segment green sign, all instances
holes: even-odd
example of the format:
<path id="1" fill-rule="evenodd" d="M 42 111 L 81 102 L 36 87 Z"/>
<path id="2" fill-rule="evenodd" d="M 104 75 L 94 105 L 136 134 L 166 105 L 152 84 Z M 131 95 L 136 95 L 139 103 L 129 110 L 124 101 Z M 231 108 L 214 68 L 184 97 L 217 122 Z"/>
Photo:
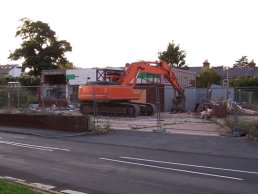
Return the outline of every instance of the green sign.
<path id="1" fill-rule="evenodd" d="M 66 77 L 66 79 L 70 80 L 74 80 L 75 78 L 75 74 L 67 74 Z"/>
<path id="2" fill-rule="evenodd" d="M 140 73 L 138 76 L 138 78 L 145 78 L 143 79 L 152 78 L 160 78 L 160 75 L 154 74 Z"/>

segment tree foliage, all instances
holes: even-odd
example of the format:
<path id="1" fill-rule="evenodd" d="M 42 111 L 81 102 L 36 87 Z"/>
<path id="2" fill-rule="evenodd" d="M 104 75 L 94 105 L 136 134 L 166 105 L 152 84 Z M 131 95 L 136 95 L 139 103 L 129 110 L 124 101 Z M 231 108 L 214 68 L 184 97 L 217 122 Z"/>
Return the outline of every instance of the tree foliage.
<path id="1" fill-rule="evenodd" d="M 58 64 L 58 68 L 61 69 L 75 69 L 76 67 L 76 66 L 72 64 L 74 63 L 69 63 L 61 64 L 62 63 Z"/>
<path id="2" fill-rule="evenodd" d="M 8 82 L 20 82 L 21 86 L 39 86 L 40 82 L 40 78 L 38 76 L 30 75 L 25 73 L 21 73 L 23 74 L 19 77 L 13 77 L 9 75 L 1 76 L 0 77 L 0 86 L 7 86 Z"/>
<path id="3" fill-rule="evenodd" d="M 230 81 L 230 86 L 235 87 L 243 87 L 254 86 L 258 86 L 258 77 L 256 76 L 257 77 L 246 78 L 242 78 L 234 79 Z"/>
<path id="4" fill-rule="evenodd" d="M 185 63 L 186 52 L 185 51 L 180 49 L 180 45 L 178 44 L 176 45 L 173 40 L 172 42 L 168 44 L 167 49 L 166 51 L 160 52 L 158 54 L 158 58 L 161 60 L 163 60 L 170 64 L 171 67 L 180 68 L 188 68 L 186 64 Z"/>
<path id="5" fill-rule="evenodd" d="M 15 51 L 10 53 L 9 59 L 13 60 L 17 60 L 22 59 L 24 60 L 22 64 L 22 72 L 27 68 L 31 69 L 30 70 L 29 74 L 37 76 L 41 74 L 41 70 L 50 69 L 54 69 L 58 68 L 58 64 L 65 64 L 70 63 L 65 56 L 65 52 L 72 51 L 72 48 L 69 42 L 62 40 L 58 41 L 55 32 L 51 29 L 49 25 L 40 21 L 35 22 L 29 19 L 25 18 L 21 20 L 22 24 L 18 28 L 16 33 L 16 37 L 20 37 L 22 40 L 21 47 L 16 49 Z"/>
<path id="6" fill-rule="evenodd" d="M 250 63 L 249 61 L 247 57 L 248 56 L 243 56 L 238 60 L 236 60 L 234 65 L 233 66 L 233 67 L 238 68 L 244 67 L 248 67 L 252 68 L 256 66 L 256 64 L 253 59 Z"/>
<path id="7" fill-rule="evenodd" d="M 37 76 L 31 75 L 24 73 L 18 78 L 19 83 L 20 81 L 21 86 L 39 86 L 40 84 L 40 78 Z"/>
<path id="8" fill-rule="evenodd" d="M 9 75 L 0 75 L 0 86 L 6 86 L 8 82 L 14 82 L 18 81 L 18 78 L 15 78 Z"/>
<path id="9" fill-rule="evenodd" d="M 205 70 L 201 72 L 200 77 L 199 75 L 196 79 L 196 86 L 200 88 L 201 87 L 208 87 L 212 84 L 218 84 L 219 86 L 221 78 L 220 77 L 213 69 L 205 69 Z"/>

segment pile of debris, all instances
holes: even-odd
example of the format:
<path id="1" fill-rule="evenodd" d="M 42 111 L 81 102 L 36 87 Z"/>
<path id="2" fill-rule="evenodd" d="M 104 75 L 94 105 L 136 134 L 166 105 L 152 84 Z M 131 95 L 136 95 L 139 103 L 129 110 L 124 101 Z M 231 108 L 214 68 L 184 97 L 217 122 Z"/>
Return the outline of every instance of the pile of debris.
<path id="1" fill-rule="evenodd" d="M 68 106 L 64 107 L 57 106 L 53 104 L 52 106 L 48 107 L 44 107 L 40 106 L 37 104 L 30 104 L 29 107 L 29 112 L 34 113 L 51 113 L 56 114 L 71 115 L 71 113 L 78 113 L 79 111 L 79 105 L 77 104 L 69 104 Z"/>
<path id="2" fill-rule="evenodd" d="M 220 118 L 224 118 L 226 117 L 228 113 L 226 104 L 212 101 L 209 103 L 197 103 L 195 107 L 194 112 L 188 114 L 194 115 L 198 115 L 203 119 L 208 119 L 213 117 Z"/>

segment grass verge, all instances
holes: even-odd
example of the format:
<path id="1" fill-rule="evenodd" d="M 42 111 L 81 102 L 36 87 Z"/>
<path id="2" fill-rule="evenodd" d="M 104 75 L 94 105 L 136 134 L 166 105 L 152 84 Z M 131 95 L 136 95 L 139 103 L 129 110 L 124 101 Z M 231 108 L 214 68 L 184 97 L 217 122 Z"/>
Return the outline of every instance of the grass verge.
<path id="1" fill-rule="evenodd" d="M 226 120 L 226 125 L 230 127 L 232 130 L 234 126 L 236 126 L 246 129 L 251 136 L 258 138 L 258 120 L 240 120 L 236 121 L 233 119 L 226 119 L 225 122 Z"/>
<path id="2" fill-rule="evenodd" d="M 0 193 L 3 194 L 42 194 L 44 193 L 40 192 L 34 190 L 30 188 L 28 188 L 25 186 L 24 186 L 14 183 L 9 182 L 4 180 L 0 180 Z"/>

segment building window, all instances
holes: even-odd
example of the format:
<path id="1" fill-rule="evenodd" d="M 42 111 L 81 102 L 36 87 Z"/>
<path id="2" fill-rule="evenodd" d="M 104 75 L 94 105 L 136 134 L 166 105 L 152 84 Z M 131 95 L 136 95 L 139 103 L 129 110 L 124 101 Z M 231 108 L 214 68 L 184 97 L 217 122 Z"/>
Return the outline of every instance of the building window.
<path id="1" fill-rule="evenodd" d="M 223 86 L 227 86 L 227 79 L 223 79 Z"/>

